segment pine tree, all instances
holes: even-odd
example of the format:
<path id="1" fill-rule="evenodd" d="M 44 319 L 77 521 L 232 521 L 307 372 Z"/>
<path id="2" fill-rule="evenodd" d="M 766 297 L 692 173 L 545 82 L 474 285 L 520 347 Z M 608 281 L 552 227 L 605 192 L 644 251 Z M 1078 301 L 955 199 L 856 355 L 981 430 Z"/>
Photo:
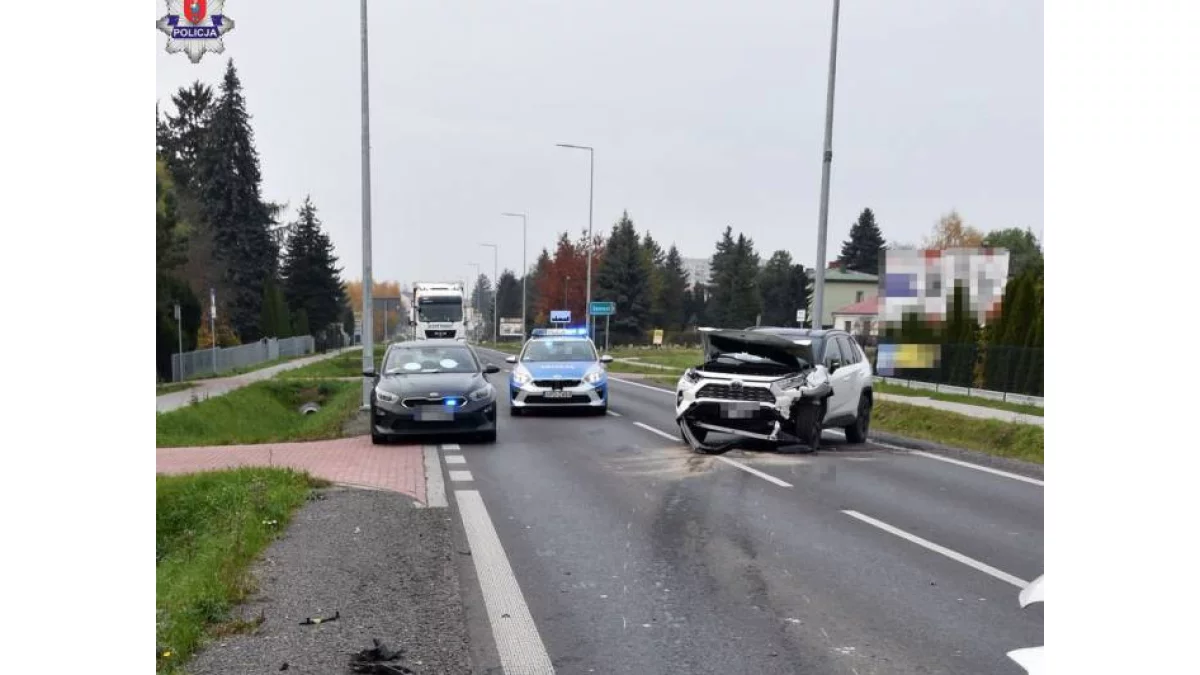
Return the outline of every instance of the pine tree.
<path id="1" fill-rule="evenodd" d="M 879 273 L 881 253 L 885 245 L 885 240 L 870 208 L 865 208 L 851 228 L 848 240 L 843 243 L 838 262 L 842 263 L 846 269 L 875 275 Z"/>
<path id="2" fill-rule="evenodd" d="M 753 240 L 740 233 L 734 248 L 730 267 L 729 303 L 726 309 L 727 326 L 740 328 L 753 325 L 761 310 L 761 301 L 759 295 L 757 280 L 760 272 L 760 258 L 754 250 Z"/>
<path id="3" fill-rule="evenodd" d="M 500 275 L 497 291 L 498 311 L 500 318 L 520 317 L 521 313 L 521 284 L 511 270 L 505 269 Z"/>
<path id="4" fill-rule="evenodd" d="M 199 157 L 207 142 L 206 137 L 207 128 L 213 108 L 213 92 L 210 86 L 197 81 L 188 87 L 182 87 L 170 97 L 177 114 L 166 113 L 156 121 L 156 137 L 158 154 L 165 160 L 172 174 L 181 186 L 193 188 L 192 181 Z"/>
<path id="5" fill-rule="evenodd" d="M 278 295 L 278 285 L 274 277 L 268 277 L 264 285 L 264 294 L 260 324 L 260 333 L 265 337 L 271 337 L 280 338 L 280 324 L 279 309 L 276 299 Z"/>
<path id="6" fill-rule="evenodd" d="M 794 326 L 796 310 L 804 308 L 804 288 L 797 286 L 797 270 L 803 277 L 803 269 L 793 263 L 791 256 L 786 250 L 775 251 L 759 273 L 758 283 L 762 308 L 762 324 L 772 326 Z"/>
<path id="7" fill-rule="evenodd" d="M 613 226 L 599 270 L 597 285 L 600 296 L 616 304 L 616 313 L 610 320 L 610 328 L 615 340 L 640 341 L 647 326 L 650 306 L 649 275 L 637 233 L 628 212 L 624 212 L 622 218 Z"/>
<path id="8" fill-rule="evenodd" d="M 544 297 L 543 288 L 548 279 L 552 262 L 548 251 L 544 247 L 537 259 L 527 284 L 527 288 L 529 295 L 526 334 L 535 326 L 547 324 L 548 319 L 546 306 L 549 301 L 549 297 Z"/>
<path id="9" fill-rule="evenodd" d="M 657 304 L 661 313 L 661 322 L 664 329 L 674 333 L 683 329 L 688 319 L 685 312 L 688 289 L 688 274 L 682 263 L 682 257 L 674 244 L 672 243 L 665 257 L 661 270 Z"/>
<path id="10" fill-rule="evenodd" d="M 322 231 L 316 208 L 307 196 L 298 212 L 297 219 L 292 225 L 292 230 L 282 268 L 284 294 L 292 311 L 304 309 L 312 326 L 322 330 L 330 324 L 338 322 L 344 302 L 344 289 L 332 242 L 326 233 Z"/>
<path id="11" fill-rule="evenodd" d="M 648 230 L 643 236 L 641 243 L 642 263 L 647 275 L 649 299 L 647 317 L 647 327 L 654 328 L 663 328 L 665 316 L 662 304 L 663 268 L 665 261 L 665 255 L 661 247 L 653 238 Z"/>
<path id="12" fill-rule="evenodd" d="M 727 226 L 716 246 L 716 250 L 710 261 L 710 276 L 707 286 L 708 293 L 707 310 L 707 321 L 720 326 L 732 325 L 732 319 L 729 312 L 733 282 L 733 272 L 731 258 L 734 254 L 735 242 L 732 236 L 732 228 Z"/>
<path id="13" fill-rule="evenodd" d="M 294 313 L 293 324 L 293 333 L 297 336 L 304 336 L 312 334 L 310 326 L 308 314 L 304 308 L 300 308 Z"/>
<path id="14" fill-rule="evenodd" d="M 265 280 L 276 272 L 279 252 L 269 232 L 274 208 L 262 200 L 260 194 L 261 175 L 248 112 L 234 65 L 230 59 L 220 88 L 221 94 L 214 107 L 196 163 L 195 180 L 199 181 L 199 192 L 206 222 L 212 227 L 214 238 L 214 256 L 224 269 L 224 292 L 221 297 L 226 299 L 226 312 L 235 331 L 248 341 L 257 338 Z"/>

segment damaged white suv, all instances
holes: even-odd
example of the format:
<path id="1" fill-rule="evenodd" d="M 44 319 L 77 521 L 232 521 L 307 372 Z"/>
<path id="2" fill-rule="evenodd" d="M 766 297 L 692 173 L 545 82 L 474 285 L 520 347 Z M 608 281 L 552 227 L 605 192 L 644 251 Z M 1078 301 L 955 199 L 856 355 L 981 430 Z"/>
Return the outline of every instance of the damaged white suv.
<path id="1" fill-rule="evenodd" d="M 814 452 L 819 448 L 822 428 L 842 428 L 851 443 L 864 443 L 868 432 L 872 405 L 873 370 L 863 350 L 849 334 L 842 331 L 760 327 L 744 330 L 701 329 L 705 362 L 684 372 L 676 387 L 676 418 L 684 438 L 699 453 L 720 453 L 732 448 L 741 439 L 753 439 L 775 443 L 782 449 L 805 445 Z M 726 439 L 713 443 L 715 435 Z"/>

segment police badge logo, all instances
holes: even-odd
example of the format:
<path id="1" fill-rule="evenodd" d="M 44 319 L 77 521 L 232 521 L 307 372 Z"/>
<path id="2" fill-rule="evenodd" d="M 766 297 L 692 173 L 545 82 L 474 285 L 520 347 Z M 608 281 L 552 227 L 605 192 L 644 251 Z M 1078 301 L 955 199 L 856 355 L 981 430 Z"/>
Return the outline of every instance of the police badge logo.
<path id="1" fill-rule="evenodd" d="M 224 53 L 223 36 L 234 28 L 234 21 L 223 14 L 224 0 L 165 0 L 168 14 L 159 19 L 156 26 L 168 36 L 166 51 L 172 54 L 185 51 L 192 63 L 198 63 L 206 52 Z"/>

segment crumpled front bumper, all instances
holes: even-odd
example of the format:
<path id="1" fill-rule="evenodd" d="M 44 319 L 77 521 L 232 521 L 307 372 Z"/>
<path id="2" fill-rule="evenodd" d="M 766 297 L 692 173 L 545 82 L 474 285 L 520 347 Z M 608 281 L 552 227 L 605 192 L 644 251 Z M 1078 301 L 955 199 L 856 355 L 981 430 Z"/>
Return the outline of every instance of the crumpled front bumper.
<path id="1" fill-rule="evenodd" d="M 744 399 L 756 398 L 769 400 L 746 400 L 707 396 L 704 392 L 706 385 L 729 386 L 735 377 L 716 378 L 701 376 L 696 381 L 681 378 L 676 390 L 676 419 L 685 440 L 696 450 L 709 453 L 725 452 L 738 443 L 739 439 L 750 439 L 783 444 L 797 444 L 807 442 L 794 434 L 794 408 L 798 405 L 819 405 L 833 392 L 827 380 L 815 386 L 803 385 L 786 389 L 771 385 L 775 382 L 788 380 L 743 382 Z M 734 440 L 718 443 L 707 443 L 698 439 L 695 432 L 703 429 L 705 437 L 710 432 L 735 436 Z M 748 390 L 754 390 L 757 396 L 750 395 Z"/>

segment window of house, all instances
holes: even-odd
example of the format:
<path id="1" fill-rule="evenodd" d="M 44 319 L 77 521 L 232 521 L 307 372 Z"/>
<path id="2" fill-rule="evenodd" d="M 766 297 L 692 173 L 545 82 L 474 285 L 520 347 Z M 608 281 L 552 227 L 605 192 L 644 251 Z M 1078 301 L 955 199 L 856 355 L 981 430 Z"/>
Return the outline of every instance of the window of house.
<path id="1" fill-rule="evenodd" d="M 861 302 L 863 301 L 865 296 L 865 292 L 863 291 L 857 291 L 856 294 L 856 298 L 855 302 Z"/>
<path id="2" fill-rule="evenodd" d="M 848 331 L 849 333 L 852 329 L 852 322 L 848 320 L 844 322 L 844 330 Z"/>

